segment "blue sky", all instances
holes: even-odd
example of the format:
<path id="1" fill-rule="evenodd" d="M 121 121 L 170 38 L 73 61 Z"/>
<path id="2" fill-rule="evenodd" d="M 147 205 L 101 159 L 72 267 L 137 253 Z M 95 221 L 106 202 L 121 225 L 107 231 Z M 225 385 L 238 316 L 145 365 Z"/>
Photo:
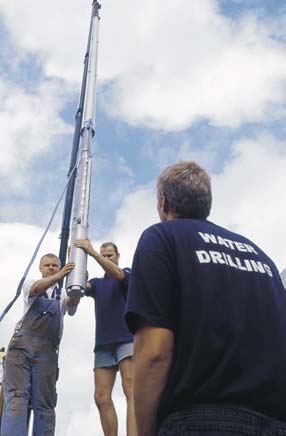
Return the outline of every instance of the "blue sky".
<path id="1" fill-rule="evenodd" d="M 97 123 L 95 158 L 91 208 L 91 234 L 99 239 L 114 223 L 116 209 L 120 206 L 125 194 L 140 185 L 147 185 L 153 182 L 162 167 L 176 159 L 180 144 L 188 142 L 188 151 L 206 151 L 211 143 L 213 155 L 211 159 L 206 159 L 205 166 L 211 172 L 220 173 L 231 157 L 233 142 L 245 137 L 254 138 L 262 129 L 279 139 L 285 138 L 285 124 L 284 117 L 247 120 L 234 126 L 214 125 L 213 121 L 203 114 L 194 114 L 197 119 L 189 121 L 185 127 L 175 125 L 170 128 L 163 125 L 154 128 L 152 121 L 129 121 L 124 115 L 120 117 L 120 106 L 115 116 L 110 116 L 110 110 L 106 111 L 106 96 L 114 91 L 116 79 L 99 82 L 98 91 L 96 125 Z M 32 224 L 36 213 L 37 220 L 41 225 L 45 224 L 46 216 L 55 201 L 64 183 L 69 161 L 72 139 L 71 134 L 55 136 L 44 150 L 45 172 L 40 171 L 43 161 L 43 154 L 36 151 L 23 169 L 24 179 L 21 187 L 11 192 L 2 184 L 2 201 L 10 206 L 1 215 L 3 222 L 20 220 Z M 72 129 L 79 91 L 84 50 L 77 53 L 78 58 L 74 60 L 78 74 L 71 83 L 63 78 L 64 74 L 58 76 L 46 74 L 41 51 L 45 51 L 44 43 L 33 51 L 29 46 L 23 47 L 20 40 L 18 45 L 14 33 L 9 32 L 9 23 L 4 13 L 9 14 L 9 8 L 2 5 L 2 28 L 0 36 L 5 48 L 1 55 L 0 71 L 3 78 L 29 94 L 37 93 L 37 88 L 44 80 L 57 80 L 59 86 L 67 87 L 58 115 Z M 226 2 L 222 0 L 216 4 L 212 2 L 224 16 L 229 18 L 235 26 L 243 17 L 251 15 L 262 27 L 271 20 L 281 20 L 281 14 L 286 9 L 282 1 L 269 1 L 255 0 L 247 2 L 234 0 Z M 100 44 L 99 51 L 98 77 L 102 78 L 100 58 L 104 49 Z M 83 49 L 86 43 L 87 28 L 81 34 Z M 54 174 L 49 174 L 56 169 L 57 186 L 53 186 Z M 45 204 L 38 204 L 44 190 Z M 18 9 L 14 5 L 11 20 Z M 103 3 L 102 13 L 104 22 L 105 4 Z M 166 103 L 172 105 L 173 101 L 171 97 Z M 4 127 L 13 130 L 13 125 Z M 270 40 L 275 34 L 269 33 Z M 40 132 L 39 141 L 44 133 Z M 105 41 L 100 38 L 103 46 Z M 60 218 L 56 222 L 57 227 Z M 11 206 L 15 202 L 15 207 Z"/>
<path id="2" fill-rule="evenodd" d="M 98 70 L 97 107 L 90 217 L 90 236 L 96 245 L 106 239 L 113 239 L 119 244 L 123 265 L 130 264 L 137 239 L 144 228 L 157 220 L 155 205 L 155 179 L 165 166 L 181 159 L 195 159 L 210 172 L 213 181 L 214 203 L 211 220 L 250 237 L 273 257 L 281 271 L 285 266 L 286 210 L 285 202 L 286 180 L 285 174 L 286 156 L 286 6 L 284 0 L 181 0 L 174 2 L 170 0 L 102 0 Z M 0 306 L 8 302 L 65 183 L 70 157 L 74 119 L 79 93 L 91 10 L 89 1 L 65 0 L 27 0 L 23 2 L 0 0 L 0 130 L 1 134 L 0 189 L 0 232 L 2 240 L 2 282 L 7 292 L 0 297 Z M 95 418 L 90 389 L 86 380 L 86 394 L 82 393 L 82 405 L 74 418 L 70 419 L 71 408 L 60 406 L 59 432 L 60 436 L 89 436 L 88 427 Z M 83 358 L 78 367 L 61 381 L 66 403 L 68 394 L 75 395 L 69 385 L 70 377 L 79 377 L 77 371 L 90 371 L 93 336 L 85 340 L 78 338 Z M 83 302 L 76 322 L 67 322 L 67 330 L 76 338 L 83 325 L 93 331 L 93 313 L 88 304 Z M 59 210 L 44 249 L 58 251 L 61 214 Z M 14 324 L 22 308 L 19 302 L 14 312 L 8 315 L 4 325 L 4 342 L 8 340 Z M 63 366 L 72 354 L 73 342 L 67 334 L 62 350 Z M 118 404 L 123 414 L 122 395 L 116 390 Z M 89 267 L 91 274 L 101 273 L 91 263 Z M 87 427 L 79 426 L 85 420 Z M 37 275 L 36 265 L 32 272 Z"/>
<path id="3" fill-rule="evenodd" d="M 282 1 L 278 0 L 269 0 L 268 2 L 261 0 L 249 0 L 247 3 L 243 0 L 220 0 L 219 3 L 222 13 L 231 17 L 236 18 L 239 14 L 243 14 L 252 11 L 257 14 L 263 17 L 266 15 L 278 16 L 281 12 L 285 11 L 285 5 Z"/>

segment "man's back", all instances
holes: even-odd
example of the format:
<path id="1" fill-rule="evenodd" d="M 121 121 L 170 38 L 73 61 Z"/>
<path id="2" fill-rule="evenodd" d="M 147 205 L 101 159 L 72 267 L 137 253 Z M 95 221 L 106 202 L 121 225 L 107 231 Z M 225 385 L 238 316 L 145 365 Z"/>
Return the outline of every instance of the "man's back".
<path id="1" fill-rule="evenodd" d="M 130 287 L 136 290 L 129 301 L 128 321 L 134 328 L 139 316 L 152 325 L 171 329 L 176 337 L 173 362 L 159 410 L 160 421 L 176 410 L 181 410 L 193 404 L 220 403 L 234 404 L 251 408 L 281 420 L 286 420 L 286 372 L 286 344 L 284 339 L 286 328 L 286 296 L 277 269 L 271 260 L 255 245 L 245 238 L 204 220 L 180 219 L 160 223 L 146 230 L 141 238 L 135 255 Z M 148 277 L 148 284 L 141 280 L 143 276 Z"/>

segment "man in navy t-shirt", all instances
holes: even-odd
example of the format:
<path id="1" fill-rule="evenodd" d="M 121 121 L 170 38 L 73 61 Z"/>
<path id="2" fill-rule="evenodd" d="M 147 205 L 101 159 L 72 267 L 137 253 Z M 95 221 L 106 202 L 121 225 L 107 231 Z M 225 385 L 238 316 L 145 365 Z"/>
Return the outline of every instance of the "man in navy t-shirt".
<path id="1" fill-rule="evenodd" d="M 130 272 L 129 268 L 121 269 L 118 265 L 120 255 L 117 247 L 113 242 L 108 242 L 101 245 L 99 254 L 94 248 L 89 240 L 76 240 L 75 246 L 86 250 L 89 255 L 95 259 L 105 272 L 104 277 L 91 279 L 87 284 L 86 295 L 95 299 L 96 330 L 94 374 L 95 392 L 94 398 L 99 411 L 102 426 L 105 436 L 118 436 L 118 425 L 116 413 L 112 399 L 112 392 L 116 377 L 118 368 L 121 374 L 123 390 L 127 400 L 127 436 L 135 436 L 135 421 L 131 391 L 132 383 L 132 370 L 133 336 L 126 327 L 124 317 Z"/>
<path id="2" fill-rule="evenodd" d="M 209 176 L 195 162 L 181 162 L 165 169 L 158 180 L 158 210 L 161 223 L 152 226 L 143 232 L 135 252 L 129 289 L 126 319 L 129 328 L 135 335 L 134 358 L 134 398 L 136 422 L 139 436 L 168 435 L 224 436 L 241 435 L 286 435 L 286 385 L 286 294 L 278 272 L 272 260 L 258 247 L 246 238 L 207 221 L 211 206 L 212 196 Z"/>

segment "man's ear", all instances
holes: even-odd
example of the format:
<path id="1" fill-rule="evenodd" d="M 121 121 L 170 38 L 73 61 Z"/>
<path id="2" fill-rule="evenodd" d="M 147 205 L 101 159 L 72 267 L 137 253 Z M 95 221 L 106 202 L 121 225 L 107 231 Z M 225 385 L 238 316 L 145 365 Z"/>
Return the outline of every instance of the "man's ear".
<path id="1" fill-rule="evenodd" d="M 163 213 L 167 215 L 168 211 L 168 205 L 166 197 L 162 194 L 160 197 L 159 201 L 160 203 L 160 209 L 161 209 Z"/>
<path id="2" fill-rule="evenodd" d="M 166 199 L 164 195 L 162 194 L 158 196 L 158 198 L 157 207 L 159 215 L 161 221 L 165 221 L 166 219 L 166 208 L 167 210 L 166 203 Z"/>
<path id="3" fill-rule="evenodd" d="M 167 201 L 165 196 L 163 194 L 162 196 L 162 209 L 165 214 L 169 213 L 168 212 Z"/>
<path id="4" fill-rule="evenodd" d="M 171 211 L 168 204 L 168 201 L 164 195 L 162 194 L 158 199 L 158 211 L 161 221 L 172 220 L 177 218 L 176 214 Z"/>

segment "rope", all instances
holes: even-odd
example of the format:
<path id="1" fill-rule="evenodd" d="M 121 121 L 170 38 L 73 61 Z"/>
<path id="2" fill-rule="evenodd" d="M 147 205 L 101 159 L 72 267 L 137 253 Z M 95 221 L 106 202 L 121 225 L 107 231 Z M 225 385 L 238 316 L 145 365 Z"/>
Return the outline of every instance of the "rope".
<path id="1" fill-rule="evenodd" d="M 16 301 L 21 293 L 22 287 L 25 281 L 29 271 L 37 255 L 43 241 L 53 221 L 59 206 L 65 193 L 70 182 L 71 177 L 77 167 L 78 163 L 76 163 L 68 177 L 68 180 L 51 215 L 50 219 L 44 232 L 38 243 L 30 260 L 18 285 L 17 289 L 16 294 L 9 304 L 7 306 L 2 313 L 0 317 L 0 323 L 4 317 Z"/>

